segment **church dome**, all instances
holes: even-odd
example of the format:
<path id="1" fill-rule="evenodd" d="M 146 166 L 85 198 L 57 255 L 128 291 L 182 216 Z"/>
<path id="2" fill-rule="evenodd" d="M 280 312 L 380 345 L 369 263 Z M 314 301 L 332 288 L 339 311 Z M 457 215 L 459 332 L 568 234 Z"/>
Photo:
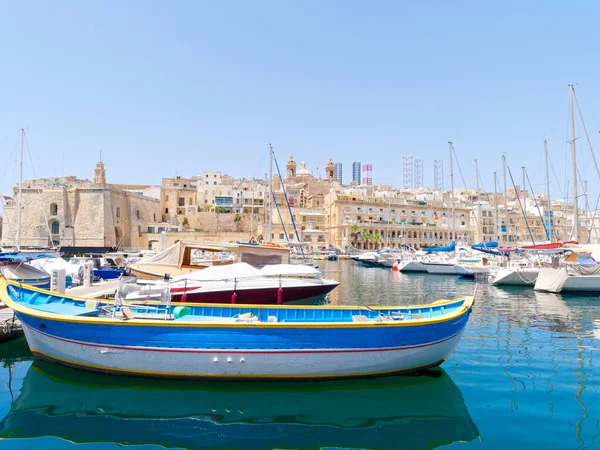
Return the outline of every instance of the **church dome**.
<path id="1" fill-rule="evenodd" d="M 312 176 L 311 172 L 307 169 L 306 170 L 306 166 L 304 162 L 301 162 L 301 166 L 297 173 L 298 176 L 307 176 L 312 177 Z"/>

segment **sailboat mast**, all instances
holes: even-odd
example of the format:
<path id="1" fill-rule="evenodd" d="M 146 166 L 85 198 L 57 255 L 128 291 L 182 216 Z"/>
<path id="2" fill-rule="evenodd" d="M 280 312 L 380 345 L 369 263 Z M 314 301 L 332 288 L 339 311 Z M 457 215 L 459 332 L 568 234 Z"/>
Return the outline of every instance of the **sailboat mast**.
<path id="1" fill-rule="evenodd" d="M 523 208 L 526 212 L 526 202 L 527 198 L 526 183 L 526 171 L 525 166 L 522 166 L 522 172 L 523 188 L 522 192 L 523 196 Z"/>
<path id="2" fill-rule="evenodd" d="M 453 146 L 451 141 L 448 142 L 449 146 L 450 166 L 451 195 L 451 208 L 452 230 L 452 240 L 456 240 L 455 217 L 454 191 L 453 162 Z"/>
<path id="3" fill-rule="evenodd" d="M 573 101 L 574 87 L 571 83 L 569 86 L 569 101 L 570 105 L 571 127 L 571 142 L 572 164 L 572 175 L 574 206 L 574 240 L 579 241 L 579 217 L 577 179 L 576 149 L 575 140 L 574 108 Z"/>
<path id="4" fill-rule="evenodd" d="M 527 198 L 526 187 L 526 171 L 525 166 L 522 166 L 522 196 L 523 202 L 522 200 L 522 205 L 524 220 L 524 228 L 528 227 L 527 211 L 526 202 Z"/>
<path id="5" fill-rule="evenodd" d="M 17 251 L 21 250 L 20 249 L 21 230 L 22 212 L 22 195 L 23 173 L 23 150 L 24 130 L 22 127 L 20 130 L 20 161 L 19 159 L 20 167 L 20 172 L 18 194 L 18 202 L 17 223 L 16 246 Z"/>
<path id="6" fill-rule="evenodd" d="M 498 227 L 499 223 L 498 210 L 498 202 L 497 181 L 497 173 L 498 172 L 494 171 L 494 192 L 495 214 L 495 222 L 496 238 L 498 242 L 500 239 L 499 229 Z"/>
<path id="7" fill-rule="evenodd" d="M 546 215 L 548 219 L 548 239 L 551 243 L 553 239 L 553 223 L 553 218 L 551 212 L 550 182 L 549 167 L 549 158 L 547 146 L 547 139 L 545 139 L 544 142 L 545 159 L 546 173 L 547 202 L 547 211 Z"/>
<path id="8" fill-rule="evenodd" d="M 253 234 L 254 227 L 253 229 L 254 215 L 254 202 L 255 192 L 254 187 L 255 189 L 255 184 L 254 177 L 251 182 L 252 190 L 252 195 L 251 224 L 251 229 L 250 236 L 253 237 L 254 237 L 254 232 Z"/>
<path id="9" fill-rule="evenodd" d="M 478 162 L 477 158 L 474 159 L 476 171 L 476 181 L 477 203 L 477 221 L 476 225 L 478 230 L 478 242 L 483 241 L 481 222 L 482 221 L 481 216 L 480 200 L 480 196 L 479 177 Z"/>
<path id="10" fill-rule="evenodd" d="M 504 186 L 504 195 L 505 217 L 505 242 L 508 242 L 509 236 L 508 229 L 509 231 L 508 222 L 508 196 L 507 183 L 506 160 L 505 155 L 503 155 L 502 158 Z"/>
<path id="11" fill-rule="evenodd" d="M 273 170 L 272 166 L 273 158 L 273 151 L 272 146 L 273 145 L 269 144 L 269 204 L 267 234 L 267 241 L 272 241 L 272 220 L 273 196 L 273 188 L 272 184 L 273 178 Z"/>

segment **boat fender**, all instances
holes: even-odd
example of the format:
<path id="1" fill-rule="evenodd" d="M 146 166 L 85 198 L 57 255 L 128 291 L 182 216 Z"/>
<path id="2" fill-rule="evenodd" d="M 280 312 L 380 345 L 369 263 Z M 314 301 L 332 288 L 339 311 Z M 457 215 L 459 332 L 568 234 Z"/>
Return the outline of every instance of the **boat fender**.
<path id="1" fill-rule="evenodd" d="M 277 292 L 277 304 L 280 304 L 280 306 L 283 302 L 283 289 L 280 287 Z"/>
<path id="2" fill-rule="evenodd" d="M 177 319 L 178 319 L 187 315 L 191 314 L 191 310 L 190 307 L 184 306 L 178 306 L 173 309 L 173 316 Z"/>
<path id="3" fill-rule="evenodd" d="M 237 294 L 235 291 L 232 295 L 231 299 L 231 303 L 234 304 L 238 303 L 237 302 Z"/>
<path id="4" fill-rule="evenodd" d="M 181 302 L 187 302 L 187 293 L 184 292 L 181 297 Z"/>

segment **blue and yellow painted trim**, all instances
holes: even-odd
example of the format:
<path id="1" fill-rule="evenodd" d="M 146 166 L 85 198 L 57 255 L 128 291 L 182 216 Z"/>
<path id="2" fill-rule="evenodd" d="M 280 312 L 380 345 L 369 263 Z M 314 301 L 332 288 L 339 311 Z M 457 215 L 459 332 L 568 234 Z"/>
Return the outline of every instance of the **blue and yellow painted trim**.
<path id="1" fill-rule="evenodd" d="M 13 286 L 48 295 L 69 299 L 80 302 L 85 302 L 89 299 L 64 295 L 12 281 L 0 277 L 0 299 L 9 307 L 19 313 L 30 316 L 51 321 L 97 325 L 142 326 L 181 328 L 238 328 L 242 327 L 263 328 L 325 328 L 329 329 L 338 328 L 380 328 L 417 327 L 442 323 L 454 320 L 461 317 L 471 309 L 474 301 L 473 297 L 463 297 L 453 300 L 440 300 L 428 305 L 413 305 L 397 308 L 404 309 L 427 308 L 433 306 L 441 306 L 463 300 L 463 305 L 451 313 L 431 318 L 413 319 L 409 321 L 329 323 L 323 322 L 233 322 L 226 323 L 171 321 L 159 319 L 134 319 L 124 320 L 105 317 L 68 316 L 36 310 L 13 300 L 8 293 L 8 286 Z M 214 307 L 260 309 L 284 308 L 291 309 L 315 309 L 314 305 L 295 306 L 279 305 L 254 305 L 216 304 L 182 303 L 179 305 Z M 329 306 L 325 305 L 318 308 L 340 310 L 359 310 L 365 307 L 355 306 Z M 374 307 L 369 310 L 390 310 L 390 307 Z M 173 302 L 174 306 L 179 304 Z"/>

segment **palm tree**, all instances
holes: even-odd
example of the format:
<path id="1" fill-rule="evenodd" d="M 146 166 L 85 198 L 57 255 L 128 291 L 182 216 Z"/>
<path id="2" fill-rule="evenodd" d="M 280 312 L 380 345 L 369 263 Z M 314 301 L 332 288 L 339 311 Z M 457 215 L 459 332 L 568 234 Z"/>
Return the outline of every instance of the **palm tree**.
<path id="1" fill-rule="evenodd" d="M 372 239 L 376 243 L 377 247 L 382 242 L 382 238 L 380 234 L 374 234 Z"/>
<path id="2" fill-rule="evenodd" d="M 364 230 L 359 226 L 355 224 L 349 228 L 350 237 L 354 244 L 356 244 L 356 240 L 357 242 L 359 236 L 363 234 Z"/>

